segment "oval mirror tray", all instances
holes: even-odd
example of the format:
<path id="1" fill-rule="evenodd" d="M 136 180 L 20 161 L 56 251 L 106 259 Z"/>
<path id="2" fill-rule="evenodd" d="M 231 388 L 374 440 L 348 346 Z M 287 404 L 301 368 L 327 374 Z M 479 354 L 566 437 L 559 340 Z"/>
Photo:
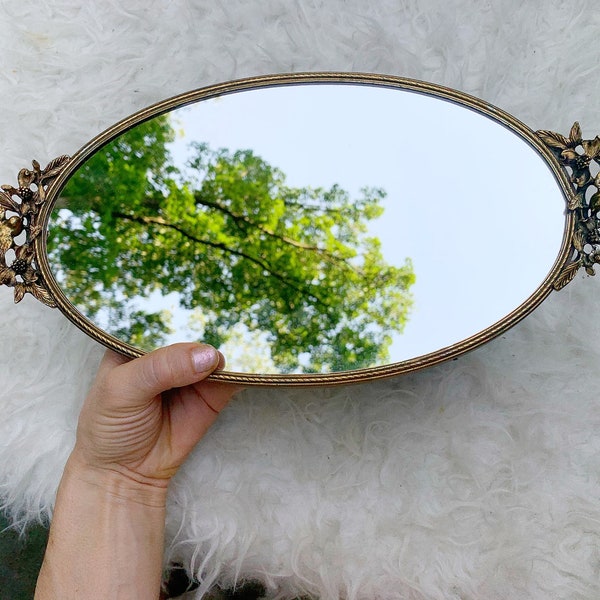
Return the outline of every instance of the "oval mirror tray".
<path id="1" fill-rule="evenodd" d="M 599 138 L 584 140 L 577 122 L 567 136 L 549 131 L 533 131 L 506 112 L 460 92 L 427 83 L 389 76 L 345 73 L 316 73 L 266 76 L 225 83 L 183 94 L 149 107 L 120 122 L 90 141 L 72 157 L 61 156 L 42 168 L 38 162 L 19 172 L 16 186 L 4 185 L 0 194 L 0 284 L 13 288 L 16 303 L 28 292 L 50 307 L 58 307 L 71 321 L 100 343 L 131 357 L 175 341 L 203 341 L 217 346 L 227 357 L 228 367 L 211 378 L 251 385 L 320 385 L 357 382 L 419 370 L 473 349 L 510 328 L 539 305 L 550 292 L 564 287 L 582 266 L 591 276 L 600 253 L 597 212 L 600 208 Z"/>

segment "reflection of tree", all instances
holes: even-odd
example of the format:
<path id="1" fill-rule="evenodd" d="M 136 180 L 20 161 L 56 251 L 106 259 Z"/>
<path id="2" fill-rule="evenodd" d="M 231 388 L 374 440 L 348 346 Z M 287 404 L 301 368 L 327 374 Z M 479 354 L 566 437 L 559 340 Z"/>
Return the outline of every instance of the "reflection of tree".
<path id="1" fill-rule="evenodd" d="M 359 198 L 352 198 L 338 186 L 326 189 L 288 187 L 283 173 L 249 151 L 211 150 L 204 144 L 194 144 L 186 169 L 177 169 L 170 160 L 166 145 L 175 137 L 165 116 L 131 129 L 98 152 L 81 167 L 63 190 L 58 212 L 51 230 L 49 250 L 52 263 L 60 264 L 60 277 L 67 295 L 90 316 L 111 312 L 111 331 L 124 335 L 130 329 L 137 345 L 147 348 L 161 342 L 168 328 L 160 313 L 144 312 L 134 303 L 124 304 L 118 299 L 178 292 L 181 307 L 205 311 L 203 340 L 221 346 L 237 323 L 249 330 L 266 332 L 274 362 L 284 371 L 298 369 L 300 354 L 309 353 L 311 359 L 301 367 L 307 371 L 328 371 L 368 366 L 385 359 L 393 331 L 402 331 L 411 302 L 408 290 L 414 279 L 409 259 L 401 269 L 384 263 L 378 238 L 367 237 L 367 222 L 382 215 L 383 190 L 363 189 Z"/>

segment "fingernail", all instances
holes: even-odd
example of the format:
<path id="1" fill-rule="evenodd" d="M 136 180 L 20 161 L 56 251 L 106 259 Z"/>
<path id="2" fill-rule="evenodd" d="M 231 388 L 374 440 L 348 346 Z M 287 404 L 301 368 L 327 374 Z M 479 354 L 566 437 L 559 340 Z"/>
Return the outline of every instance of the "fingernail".
<path id="1" fill-rule="evenodd" d="M 218 362 L 218 353 L 212 346 L 199 346 L 192 351 L 192 359 L 195 371 L 199 373 L 208 371 L 213 369 Z"/>

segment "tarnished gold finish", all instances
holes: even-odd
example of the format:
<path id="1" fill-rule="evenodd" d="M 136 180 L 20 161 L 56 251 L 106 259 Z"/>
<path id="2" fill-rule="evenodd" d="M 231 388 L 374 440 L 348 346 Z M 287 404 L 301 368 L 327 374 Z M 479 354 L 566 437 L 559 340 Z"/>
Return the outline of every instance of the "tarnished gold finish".
<path id="1" fill-rule="evenodd" d="M 592 185 L 598 190 L 598 177 L 590 181 L 589 164 L 598 157 L 600 141 L 580 142 L 584 153 L 578 153 L 575 142 L 581 137 L 576 128 L 568 139 L 550 132 L 535 132 L 507 113 L 481 100 L 451 89 L 420 81 L 384 75 L 335 73 L 301 73 L 264 76 L 224 83 L 182 94 L 149 107 L 123 120 L 90 141 L 70 159 L 64 156 L 51 162 L 43 171 L 35 161 L 33 171 L 23 170 L 19 175 L 19 189 L 4 185 L 0 198 L 0 283 L 14 287 L 17 302 L 28 291 L 50 306 L 58 306 L 68 319 L 93 338 L 108 347 L 129 357 L 142 356 L 143 351 L 103 331 L 77 310 L 62 291 L 51 270 L 46 249 L 48 223 L 61 191 L 72 174 L 97 150 L 127 130 L 151 118 L 191 103 L 245 90 L 269 87 L 325 83 L 371 85 L 409 91 L 455 103 L 481 114 L 508 128 L 520 137 L 540 155 L 552 172 L 569 208 L 566 212 L 563 240 L 552 269 L 541 284 L 526 301 L 502 319 L 477 334 L 448 347 L 401 362 L 351 371 L 316 374 L 257 374 L 222 371 L 212 374 L 210 379 L 248 385 L 314 386 L 358 383 L 412 372 L 446 361 L 478 347 L 508 330 L 538 306 L 552 290 L 561 288 L 580 266 L 590 267 L 596 261 L 596 253 L 586 253 L 585 246 L 598 236 L 596 216 L 589 220 L 594 207 L 600 207 L 600 194 L 596 193 L 593 200 L 585 200 L 586 191 Z M 22 230 L 26 230 L 26 241 L 20 244 L 14 241 Z M 12 261 L 5 256 L 13 250 L 15 255 Z M 585 230 L 591 221 L 591 234 Z M 573 240 L 575 230 L 579 241 Z"/>
<path id="2" fill-rule="evenodd" d="M 31 294 L 46 305 L 55 308 L 57 305 L 45 282 L 44 278 L 38 268 L 34 240 L 41 234 L 42 226 L 38 222 L 38 216 L 41 208 L 47 199 L 46 192 L 49 185 L 69 160 L 69 156 L 63 155 L 52 161 L 43 170 L 37 161 L 32 161 L 32 169 L 21 169 L 17 176 L 18 188 L 8 185 L 2 185 L 0 193 L 0 284 L 14 288 L 14 302 L 19 303 L 27 292 Z M 24 232 L 24 239 L 18 239 Z"/>
<path id="3" fill-rule="evenodd" d="M 600 137 L 596 136 L 593 140 L 583 140 L 579 123 L 575 122 L 568 137 L 551 131 L 541 130 L 536 132 L 558 160 L 569 172 L 570 180 L 574 187 L 574 193 L 568 203 L 567 209 L 573 213 L 575 220 L 575 227 L 572 239 L 573 254 L 553 285 L 554 289 L 560 290 L 574 278 L 578 270 L 583 267 L 588 275 L 595 276 L 593 265 L 600 262 L 600 220 L 598 216 L 600 209 L 600 143 Z M 596 174 L 592 174 L 592 165 Z"/>

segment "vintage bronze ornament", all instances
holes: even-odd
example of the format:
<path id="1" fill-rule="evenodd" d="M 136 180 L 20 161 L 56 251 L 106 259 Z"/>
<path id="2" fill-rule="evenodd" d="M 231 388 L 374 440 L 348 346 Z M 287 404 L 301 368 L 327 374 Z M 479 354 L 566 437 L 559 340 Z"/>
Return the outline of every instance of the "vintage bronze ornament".
<path id="1" fill-rule="evenodd" d="M 579 123 L 575 122 L 568 137 L 551 131 L 541 130 L 536 133 L 550 149 L 558 160 L 569 172 L 574 192 L 568 203 L 567 210 L 573 213 L 575 220 L 575 228 L 572 240 L 573 257 L 554 283 L 554 288 L 559 291 L 572 280 L 579 269 L 583 267 L 588 275 L 595 276 L 593 266 L 600 261 L 600 223 L 597 215 L 600 210 L 600 176 L 598 158 L 600 154 L 600 137 L 596 136 L 593 140 L 583 140 Z M 591 171 L 591 166 L 595 167 L 595 177 Z"/>
<path id="2" fill-rule="evenodd" d="M 21 169 L 17 177 L 18 187 L 3 184 L 0 193 L 0 284 L 14 288 L 14 303 L 21 301 L 25 294 L 29 293 L 49 307 L 55 308 L 57 305 L 46 285 L 43 276 L 38 269 L 34 242 L 42 230 L 42 226 L 38 221 L 39 212 L 46 199 L 47 188 L 70 159 L 64 155 L 53 160 L 42 170 L 38 161 L 32 161 L 32 169 Z M 23 232 L 24 239 L 17 241 Z"/>
<path id="3" fill-rule="evenodd" d="M 224 287 L 230 286 L 226 303 L 227 319 L 208 300 L 194 311 L 194 305 L 206 290 L 181 288 L 181 305 L 193 312 L 185 318 L 200 332 L 196 339 L 214 343 L 238 340 L 240 347 L 271 344 L 261 367 L 238 367 L 212 375 L 214 379 L 252 385 L 324 385 L 359 382 L 414 371 L 460 355 L 501 334 L 533 310 L 551 292 L 567 285 L 582 267 L 589 276 L 600 261 L 600 137 L 585 140 L 577 122 L 567 136 L 545 130 L 534 132 L 510 115 L 466 94 L 431 84 L 389 76 L 341 73 L 315 73 L 266 76 L 226 83 L 183 94 L 150 107 L 111 127 L 72 156 L 62 155 L 42 168 L 37 161 L 17 174 L 17 186 L 3 185 L 0 194 L 0 285 L 12 287 L 16 304 L 28 293 L 51 308 L 58 308 L 73 322 L 100 343 L 133 358 L 151 349 L 144 341 L 144 325 L 154 332 L 157 345 L 171 325 L 159 321 L 168 310 L 144 308 L 145 297 L 121 306 L 116 301 L 130 289 L 145 290 L 142 295 L 152 298 L 186 267 L 164 262 L 171 274 L 157 275 L 157 284 L 134 282 L 121 263 L 128 260 L 133 271 L 146 254 L 153 270 L 160 271 L 158 247 L 176 234 L 181 253 L 203 265 L 202 247 L 221 252 L 223 263 L 212 268 L 220 271 Z M 208 105 L 209 101 L 277 90 L 332 90 L 336 96 L 365 89 L 408 93 L 428 103 L 450 105 L 498 126 L 499 136 L 509 135 L 529 150 L 556 187 L 564 203 L 563 228 L 555 256 L 526 297 L 489 322 L 456 338 L 396 359 L 387 349 L 402 334 L 404 323 L 388 323 L 377 317 L 377 310 L 405 316 L 411 312 L 411 285 L 420 283 L 421 265 L 415 261 L 415 278 L 409 253 L 402 266 L 386 267 L 385 277 L 366 279 L 369 265 L 379 257 L 379 240 L 369 235 L 358 220 L 355 228 L 371 254 L 361 263 L 351 246 L 330 240 L 330 230 L 314 231 L 314 238 L 302 237 L 331 211 L 331 231 L 341 231 L 342 221 L 336 226 L 333 206 L 351 206 L 337 183 L 330 189 L 288 186 L 281 172 L 246 150 L 209 152 L 202 136 L 192 143 L 199 158 L 187 160 L 209 182 L 195 190 L 185 181 L 178 192 L 173 186 L 184 166 L 148 172 L 147 189 L 133 213 L 134 197 L 92 223 L 89 206 L 99 215 L 103 203 L 100 191 L 80 213 L 63 213 L 75 201 L 76 175 L 83 179 L 94 157 L 105 151 L 107 173 L 129 146 L 125 136 L 155 122 L 166 127 L 161 118 L 185 119 L 187 107 Z M 71 266 L 51 264 L 50 253 L 68 255 L 96 251 L 76 241 L 83 231 L 112 240 L 113 247 L 102 249 L 102 256 L 114 256 L 115 265 L 106 265 L 105 281 L 112 280 L 112 292 L 92 273 L 70 273 Z M 365 288 L 353 301 L 346 291 L 338 302 L 355 307 L 339 313 L 319 295 L 320 286 L 331 285 L 333 264 L 338 263 Z M 243 258 L 260 276 L 280 278 L 281 299 L 252 297 L 246 281 L 237 288 L 232 274 L 244 268 Z M 255 207 L 249 183 L 257 164 L 273 179 L 268 188 L 279 190 L 267 201 L 280 207 L 272 213 L 259 213 Z M 171 202 L 177 195 L 196 194 L 195 205 L 204 217 L 214 215 L 214 232 L 206 224 L 196 231 L 189 207 L 175 221 L 161 207 L 161 202 Z M 288 259 L 271 253 L 284 244 L 298 252 L 287 261 L 300 273 L 310 251 L 320 256 L 322 266 L 306 281 L 296 281 L 296 270 L 282 277 L 277 270 Z M 364 211 L 355 219 L 375 220 L 383 210 L 379 204 L 386 190 L 369 190 Z M 78 232 L 69 248 L 61 237 L 49 251 L 50 237 L 57 222 L 74 224 Z M 251 316 L 236 331 L 223 329 L 228 318 L 233 323 L 242 297 Z M 80 294 L 91 298 L 97 304 L 87 313 L 68 286 L 79 290 L 88 276 L 92 284 Z M 315 308 L 301 303 L 297 292 L 305 288 L 323 305 Z M 219 173 L 228 168 L 240 175 L 227 191 Z M 377 296 L 392 275 L 406 287 Z M 329 357 L 326 340 L 344 347 L 343 360 Z M 304 320 L 315 331 L 303 337 L 291 330 Z M 251 328 L 255 323 L 276 323 L 277 333 Z M 403 309 L 383 308 L 391 297 L 407 304 Z M 125 219 L 136 226 L 121 235 L 115 227 Z M 173 134 L 167 132 L 169 152 L 178 153 Z M 128 248 L 120 259 L 115 243 L 118 238 Z M 427 242 L 428 221 L 415 220 L 423 229 L 423 241 Z M 362 292 L 370 321 L 359 312 Z M 332 323 L 329 338 L 321 336 L 324 323 Z M 232 189 L 246 189 L 244 198 L 233 197 Z M 153 133 L 144 133 L 141 137 L 151 147 Z M 316 104 L 314 120 L 317 131 L 320 105 Z M 286 354 L 285 360 L 273 355 L 278 347 Z M 371 346 L 361 346 L 361 340 L 375 340 Z M 294 355 L 294 334 L 300 347 Z M 297 213 L 299 226 L 289 223 Z M 300 213 L 292 206 L 304 202 Z M 287 311 L 273 317 L 268 311 Z M 139 148 L 136 155 L 146 160 Z"/>

